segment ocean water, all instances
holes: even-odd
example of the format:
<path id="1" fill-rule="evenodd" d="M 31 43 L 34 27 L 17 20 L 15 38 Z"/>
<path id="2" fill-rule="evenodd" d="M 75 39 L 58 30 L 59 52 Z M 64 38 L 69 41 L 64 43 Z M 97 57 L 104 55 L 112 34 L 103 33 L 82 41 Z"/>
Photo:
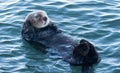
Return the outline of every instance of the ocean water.
<path id="1" fill-rule="evenodd" d="M 27 43 L 23 41 L 21 37 L 21 33 L 22 25 L 25 19 L 26 15 L 32 11 L 37 10 L 45 10 L 52 21 L 66 34 L 79 41 L 81 39 L 86 39 L 95 45 L 96 49 L 101 57 L 101 62 L 96 65 L 92 69 L 91 73 L 120 73 L 120 0 L 0 0 L 0 73 L 79 73 L 81 70 L 80 66 L 76 67 L 75 66 L 71 66 L 67 63 L 65 62 L 61 59 L 59 59 L 59 56 L 44 54 L 34 48 L 33 48 Z"/>

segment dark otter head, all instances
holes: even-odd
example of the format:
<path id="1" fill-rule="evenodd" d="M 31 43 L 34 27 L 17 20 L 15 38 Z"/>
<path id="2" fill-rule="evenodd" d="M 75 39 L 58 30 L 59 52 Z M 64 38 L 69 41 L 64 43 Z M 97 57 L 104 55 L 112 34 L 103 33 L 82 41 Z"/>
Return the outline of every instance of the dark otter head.
<path id="1" fill-rule="evenodd" d="M 95 63 L 97 61 L 98 57 L 98 55 L 93 45 L 87 41 L 83 39 L 82 39 L 79 44 L 79 45 L 76 46 L 73 51 L 72 55 L 64 59 L 72 65 L 82 65 L 87 64 L 91 65 Z"/>

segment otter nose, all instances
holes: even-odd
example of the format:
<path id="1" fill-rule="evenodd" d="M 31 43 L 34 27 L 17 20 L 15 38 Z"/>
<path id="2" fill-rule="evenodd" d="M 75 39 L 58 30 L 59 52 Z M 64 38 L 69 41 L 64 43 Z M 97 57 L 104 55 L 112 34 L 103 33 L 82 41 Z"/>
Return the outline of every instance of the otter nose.
<path id="1" fill-rule="evenodd" d="M 43 17 L 43 20 L 46 21 L 47 21 L 47 17 Z"/>

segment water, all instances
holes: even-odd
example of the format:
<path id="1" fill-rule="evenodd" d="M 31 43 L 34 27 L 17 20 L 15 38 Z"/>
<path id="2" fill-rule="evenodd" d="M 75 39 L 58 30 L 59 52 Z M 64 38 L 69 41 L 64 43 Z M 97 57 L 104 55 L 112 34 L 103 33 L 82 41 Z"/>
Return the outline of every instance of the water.
<path id="1" fill-rule="evenodd" d="M 96 48 L 100 55 L 102 59 L 100 63 L 95 66 L 91 72 L 92 73 L 120 73 L 120 52 L 119 54 L 120 48 L 120 0 L 68 0 L 38 0 L 40 1 L 34 0 L 0 0 L 0 73 L 76 73 L 80 72 L 80 67 L 76 67 L 72 66 L 65 62 L 61 59 L 59 59 L 59 56 L 44 54 L 37 50 L 33 48 L 28 44 L 22 40 L 21 35 L 21 31 L 22 25 L 25 19 L 25 17 L 28 13 L 32 11 L 41 9 L 46 11 L 51 19 L 59 28 L 63 30 L 64 33 L 73 37 L 74 39 L 79 40 L 83 38 L 86 39 L 95 45 L 98 48 Z"/>

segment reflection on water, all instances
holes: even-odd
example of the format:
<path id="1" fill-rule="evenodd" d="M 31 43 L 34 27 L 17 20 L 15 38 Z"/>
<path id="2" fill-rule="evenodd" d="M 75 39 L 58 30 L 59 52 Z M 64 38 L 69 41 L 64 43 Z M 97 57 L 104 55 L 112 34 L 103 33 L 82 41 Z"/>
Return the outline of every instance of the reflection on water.
<path id="1" fill-rule="evenodd" d="M 79 40 L 83 38 L 87 39 L 91 42 L 97 47 L 97 51 L 98 51 L 102 59 L 100 63 L 94 67 L 92 71 L 90 72 L 97 73 L 119 73 L 120 71 L 120 61 L 119 63 L 120 57 L 119 59 L 120 53 L 119 54 L 120 44 L 120 25 L 119 27 L 120 19 L 120 1 L 118 0 L 104 0 L 100 1 L 96 0 L 67 0 L 43 0 L 39 1 L 31 0 L 4 0 L 0 1 L 0 39 L 0 73 L 13 73 L 17 72 L 22 73 L 51 73 L 62 73 L 60 72 L 67 73 L 77 73 L 79 72 L 81 68 L 79 67 L 70 66 L 70 65 L 62 60 L 61 57 L 55 55 L 51 55 L 42 53 L 29 45 L 27 43 L 23 43 L 23 41 L 21 37 L 21 30 L 25 17 L 28 13 L 32 11 L 41 9 L 46 11 L 51 19 L 59 28 L 63 30 L 64 33 L 69 35 L 73 37 L 74 39 Z"/>

